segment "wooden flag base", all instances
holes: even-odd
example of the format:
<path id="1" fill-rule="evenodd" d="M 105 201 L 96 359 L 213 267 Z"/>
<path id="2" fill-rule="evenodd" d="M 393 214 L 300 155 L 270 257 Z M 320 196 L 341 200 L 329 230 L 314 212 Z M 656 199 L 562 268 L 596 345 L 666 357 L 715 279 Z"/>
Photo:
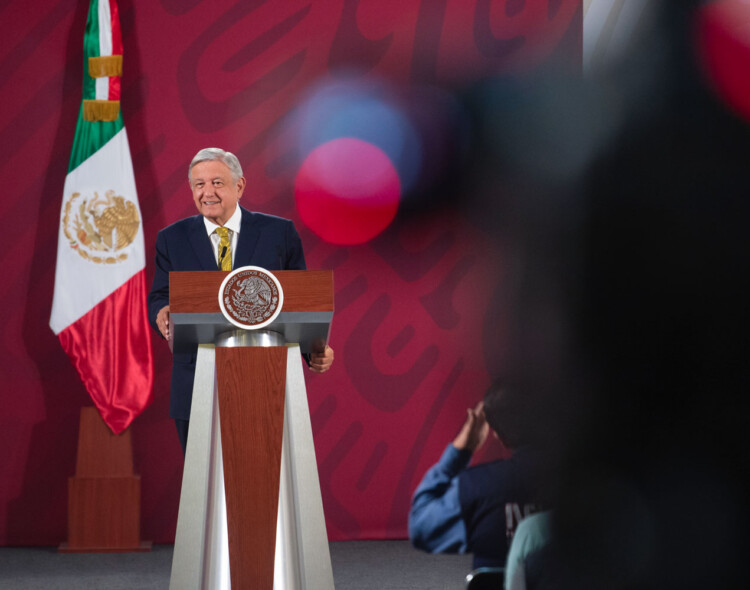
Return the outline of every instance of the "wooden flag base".
<path id="1" fill-rule="evenodd" d="M 76 469 L 76 475 L 68 479 L 68 541 L 61 544 L 57 550 L 62 553 L 110 552 L 142 552 L 151 550 L 152 543 L 140 541 L 140 476 L 133 474 L 132 445 L 129 429 L 119 435 L 113 435 L 94 407 L 83 407 L 81 411 Z"/>

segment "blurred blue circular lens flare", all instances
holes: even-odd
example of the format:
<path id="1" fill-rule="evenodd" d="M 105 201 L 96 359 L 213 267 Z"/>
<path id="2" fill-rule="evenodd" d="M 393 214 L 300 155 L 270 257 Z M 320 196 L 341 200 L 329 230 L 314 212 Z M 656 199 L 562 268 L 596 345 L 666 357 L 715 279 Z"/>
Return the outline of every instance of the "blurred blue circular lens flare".
<path id="1" fill-rule="evenodd" d="M 382 81 L 335 81 L 319 84 L 301 103 L 295 116 L 295 130 L 299 150 L 303 159 L 320 145 L 339 138 L 356 138 L 376 146 L 388 156 L 398 173 L 402 191 L 407 192 L 417 183 L 423 164 L 423 149 L 418 133 L 401 107 L 398 99 L 389 87 Z"/>

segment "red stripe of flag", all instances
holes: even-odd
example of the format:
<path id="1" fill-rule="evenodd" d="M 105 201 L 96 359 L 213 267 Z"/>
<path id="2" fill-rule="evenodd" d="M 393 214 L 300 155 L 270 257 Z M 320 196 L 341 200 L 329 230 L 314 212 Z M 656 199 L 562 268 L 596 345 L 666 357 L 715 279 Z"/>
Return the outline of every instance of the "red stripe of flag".
<path id="1" fill-rule="evenodd" d="M 102 417 L 115 434 L 121 433 L 153 400 L 151 363 L 152 359 L 151 338 L 144 301 L 146 290 L 145 270 L 141 270 L 87 313 L 58 334 L 59 341 L 73 363 Z"/>

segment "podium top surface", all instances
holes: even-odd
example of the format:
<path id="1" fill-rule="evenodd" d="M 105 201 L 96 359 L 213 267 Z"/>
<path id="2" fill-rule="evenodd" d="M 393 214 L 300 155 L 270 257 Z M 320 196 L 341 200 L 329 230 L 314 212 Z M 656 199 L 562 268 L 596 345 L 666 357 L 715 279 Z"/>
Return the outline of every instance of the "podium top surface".
<path id="1" fill-rule="evenodd" d="M 213 343 L 220 334 L 238 329 L 222 314 L 219 302 L 219 290 L 229 271 L 176 271 L 170 273 L 170 318 L 173 352 L 189 352 L 199 343 Z M 316 350 L 327 341 L 334 309 L 333 271 L 270 271 L 278 279 L 284 294 L 283 307 L 275 321 L 265 328 L 283 335 L 286 341 L 299 343 L 303 353 Z"/>
<path id="2" fill-rule="evenodd" d="M 270 271 L 280 282 L 284 295 L 284 301 L 282 312 L 334 312 L 333 271 Z M 221 313 L 218 296 L 219 290 L 229 271 L 178 271 L 170 273 L 170 313 Z"/>

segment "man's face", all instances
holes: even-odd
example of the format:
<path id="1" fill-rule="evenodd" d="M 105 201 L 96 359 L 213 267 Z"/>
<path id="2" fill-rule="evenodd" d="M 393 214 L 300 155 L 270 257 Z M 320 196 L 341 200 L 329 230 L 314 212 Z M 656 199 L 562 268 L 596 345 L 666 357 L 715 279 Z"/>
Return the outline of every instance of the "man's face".
<path id="1" fill-rule="evenodd" d="M 200 214 L 216 224 L 222 226 L 227 222 L 234 212 L 245 187 L 245 178 L 240 178 L 237 182 L 233 181 L 230 169 L 221 161 L 207 161 L 196 164 L 191 171 L 191 188 L 195 204 Z"/>

